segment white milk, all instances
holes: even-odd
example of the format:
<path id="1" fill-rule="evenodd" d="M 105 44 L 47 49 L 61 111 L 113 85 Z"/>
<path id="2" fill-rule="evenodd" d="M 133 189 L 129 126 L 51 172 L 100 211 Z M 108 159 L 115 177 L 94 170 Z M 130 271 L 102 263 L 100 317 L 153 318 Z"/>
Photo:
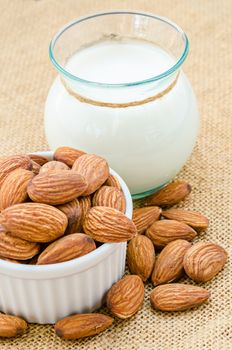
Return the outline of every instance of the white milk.
<path id="1" fill-rule="evenodd" d="M 126 83 L 148 79 L 157 75 L 165 71 L 173 65 L 174 65 L 174 60 L 162 49 L 147 42 L 135 40 L 127 40 L 113 41 L 108 40 L 96 44 L 78 52 L 70 58 L 66 65 L 66 70 L 75 75 L 83 79 L 103 83 L 111 83 L 115 84 L 120 83 Z"/>
<path id="2" fill-rule="evenodd" d="M 176 84 L 168 93 L 152 102 L 125 108 L 114 108 L 98 106 L 80 101 L 68 93 L 58 77 L 51 88 L 47 99 L 45 113 L 45 129 L 50 148 L 54 149 L 62 145 L 74 147 L 106 157 L 111 167 L 121 175 L 128 185 L 132 193 L 136 194 L 154 189 L 171 180 L 181 168 L 190 154 L 195 143 L 198 126 L 198 116 L 195 98 L 190 85 L 182 72 Z M 166 52 L 160 48 L 150 43 L 136 40 L 107 40 L 81 50 L 70 58 L 66 65 L 66 70 L 80 78 L 95 82 L 112 84 L 133 82 L 148 79 L 164 72 L 172 67 L 175 63 L 174 59 Z M 94 100 L 119 103 L 124 102 L 141 100 L 161 92 L 173 82 L 176 75 L 151 84 L 144 84 L 128 88 L 102 88 L 101 86 L 89 87 L 89 85 L 69 82 L 72 87 L 81 95 Z"/>

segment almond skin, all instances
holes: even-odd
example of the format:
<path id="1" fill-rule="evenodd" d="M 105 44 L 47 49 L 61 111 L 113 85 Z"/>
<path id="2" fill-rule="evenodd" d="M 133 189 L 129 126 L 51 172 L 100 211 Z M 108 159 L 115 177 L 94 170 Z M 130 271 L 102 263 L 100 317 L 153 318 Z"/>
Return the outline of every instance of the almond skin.
<path id="1" fill-rule="evenodd" d="M 70 147 L 64 146 L 65 147 L 61 147 L 57 148 L 54 154 L 54 160 L 59 161 L 65 163 L 68 167 L 72 167 L 76 159 L 85 154 L 85 152 Z"/>
<path id="2" fill-rule="evenodd" d="M 9 174 L 14 170 L 18 168 L 22 168 L 27 170 L 31 170 L 32 169 L 32 165 L 30 157 L 26 155 L 16 155 L 14 156 L 10 156 L 4 159 L 0 162 L 0 187 L 1 187 L 4 181 Z"/>
<path id="3" fill-rule="evenodd" d="M 141 307 L 143 303 L 144 299 L 144 286 L 142 280 L 139 276 L 133 275 L 128 275 L 123 278 L 114 284 L 111 288 L 107 294 L 107 306 L 113 315 L 123 319 L 129 318 L 135 314 Z"/>
<path id="4" fill-rule="evenodd" d="M 161 220 L 153 223 L 146 231 L 146 236 L 151 239 L 154 245 L 158 247 L 163 247 L 172 241 L 176 240 L 177 239 L 183 239 L 189 241 L 193 240 L 197 235 L 196 231 L 184 223 L 173 220 Z"/>
<path id="5" fill-rule="evenodd" d="M 27 200 L 28 196 L 27 191 L 27 187 L 30 181 L 34 176 L 33 172 L 31 171 L 20 168 L 18 168 L 10 173 L 5 180 L 2 185 L 0 191 L 0 209 L 2 210 L 12 205 L 25 202 Z"/>
<path id="6" fill-rule="evenodd" d="M 51 171 L 40 174 L 34 177 L 30 182 L 27 189 L 29 197 L 35 202 L 53 205 L 57 205 L 66 203 L 71 201 L 82 194 L 85 190 L 87 188 L 87 184 L 84 178 L 76 172 L 72 172 L 68 170 L 63 170 L 59 171 Z"/>
<path id="7" fill-rule="evenodd" d="M 96 335 L 102 332 L 111 326 L 113 322 L 113 318 L 99 313 L 92 313 L 90 314 L 78 314 L 70 316 L 58 321 L 55 325 L 55 331 L 57 335 L 64 339 L 77 339 L 85 337 L 92 336 Z"/>
<path id="8" fill-rule="evenodd" d="M 127 261 L 130 272 L 139 276 L 144 282 L 150 277 L 155 261 L 155 250 L 153 244 L 150 239 L 142 235 L 138 235 L 131 239 L 128 245 L 127 254 Z"/>
<path id="9" fill-rule="evenodd" d="M 121 186 L 118 179 L 113 175 L 110 174 L 104 185 L 109 186 L 110 186 L 114 187 L 120 190 L 122 190 L 121 187 Z"/>
<path id="10" fill-rule="evenodd" d="M 97 206 L 90 209 L 86 215 L 85 220 L 83 224 L 84 232 L 89 235 L 95 240 L 102 243 L 109 242 L 122 242 L 130 240 L 137 233 L 136 228 L 132 221 L 126 217 L 123 213 L 113 208 Z"/>
<path id="11" fill-rule="evenodd" d="M 81 232 L 82 222 L 81 223 L 82 217 L 82 209 L 81 207 L 78 199 L 74 199 L 74 200 L 65 204 L 56 207 L 60 210 L 67 216 L 68 220 L 68 224 L 67 228 L 65 232 L 66 235 L 69 234 Z"/>
<path id="12" fill-rule="evenodd" d="M 35 162 L 41 166 L 42 166 L 49 161 L 47 158 L 36 154 L 30 154 L 27 156 L 29 156 L 31 160 Z"/>
<path id="13" fill-rule="evenodd" d="M 85 234 L 79 233 L 75 233 L 61 238 L 50 244 L 39 256 L 37 261 L 37 265 L 58 263 L 74 259 L 83 256 L 96 249 L 96 245 L 93 239 Z"/>
<path id="14" fill-rule="evenodd" d="M 40 245 L 37 243 L 28 242 L 19 238 L 11 236 L 9 233 L 5 232 L 0 232 L 0 256 L 6 258 L 18 260 L 26 260 L 31 258 L 37 254 L 38 254 L 40 249 Z"/>
<path id="15" fill-rule="evenodd" d="M 21 318 L 14 316 L 4 314 L 0 313 L 0 337 L 14 337 L 22 335 L 27 328 L 27 323 Z"/>
<path id="16" fill-rule="evenodd" d="M 82 196 L 78 198 L 78 200 L 81 210 L 80 228 L 81 229 L 82 229 L 85 218 L 87 213 L 91 207 L 91 196 L 86 196 L 82 197 Z M 80 232 L 82 232 L 81 230 Z"/>
<path id="17" fill-rule="evenodd" d="M 70 169 L 66 164 L 59 161 L 50 161 L 46 163 L 42 166 L 41 166 L 40 170 L 40 174 L 45 173 L 45 172 L 53 170 L 53 171 L 70 170 Z"/>
<path id="18" fill-rule="evenodd" d="M 31 171 L 36 175 L 40 172 L 41 166 L 37 163 L 35 161 L 31 160 L 32 166 Z"/>
<path id="19" fill-rule="evenodd" d="M 2 220 L 7 231 L 11 232 L 11 235 L 18 237 L 27 241 L 34 242 L 48 242 L 53 241 L 63 235 L 67 226 L 68 222 L 66 215 L 56 208 L 45 204 L 37 203 L 24 203 L 20 204 L 17 204 L 7 208 L 2 211 Z"/>
<path id="20" fill-rule="evenodd" d="M 210 292 L 205 289 L 201 288 L 201 287 L 183 284 L 174 283 L 172 284 L 167 284 L 156 287 L 151 293 L 150 297 L 150 301 L 153 308 L 157 310 L 166 311 L 183 311 L 200 305 L 206 301 L 210 297 Z"/>
<path id="21" fill-rule="evenodd" d="M 173 208 L 168 210 L 162 211 L 162 216 L 166 218 L 167 219 L 176 220 L 182 222 L 183 222 L 198 231 L 201 231 L 207 229 L 209 222 L 208 218 L 207 218 L 199 212 L 181 209 L 175 209 Z"/>
<path id="22" fill-rule="evenodd" d="M 146 198 L 145 203 L 144 205 L 149 206 L 155 205 L 156 206 L 164 207 L 171 206 L 177 204 L 183 200 L 189 195 L 191 191 L 191 187 L 187 182 L 181 181 L 177 181 L 169 184 L 161 189 L 157 192 L 150 196 Z"/>
<path id="23" fill-rule="evenodd" d="M 156 285 L 167 283 L 169 283 L 180 278 L 184 272 L 183 263 L 184 256 L 187 251 L 191 246 L 191 245 L 188 241 L 179 239 L 171 242 L 166 246 L 163 249 L 156 260 L 155 266 L 152 275 L 151 279 L 153 284 Z"/>
<path id="24" fill-rule="evenodd" d="M 216 276 L 218 272 L 222 270 L 227 260 L 228 255 L 224 248 L 218 245 L 211 242 L 198 242 L 189 249 L 185 255 L 184 260 L 184 268 L 187 275 L 192 279 L 197 282 L 206 282 L 210 280 Z"/>
<path id="25" fill-rule="evenodd" d="M 80 157 L 75 161 L 73 165 L 72 170 L 75 171 L 83 176 L 86 180 L 88 184 L 87 188 L 83 193 L 84 196 L 91 194 L 101 187 L 105 181 L 106 181 L 109 176 L 109 168 L 108 164 L 106 160 L 96 155 L 90 154 L 85 154 Z"/>
<path id="26" fill-rule="evenodd" d="M 93 206 L 105 206 L 114 208 L 124 213 L 126 208 L 126 203 L 124 195 L 122 191 L 114 187 L 108 186 L 102 186 L 101 188 L 96 191 L 94 195 L 92 200 Z"/>
<path id="27" fill-rule="evenodd" d="M 144 234 L 147 228 L 151 226 L 155 221 L 159 220 L 161 214 L 161 210 L 159 207 L 153 206 L 155 207 L 151 207 L 137 208 L 133 210 L 133 217 L 132 219 L 137 228 L 138 234 Z"/>

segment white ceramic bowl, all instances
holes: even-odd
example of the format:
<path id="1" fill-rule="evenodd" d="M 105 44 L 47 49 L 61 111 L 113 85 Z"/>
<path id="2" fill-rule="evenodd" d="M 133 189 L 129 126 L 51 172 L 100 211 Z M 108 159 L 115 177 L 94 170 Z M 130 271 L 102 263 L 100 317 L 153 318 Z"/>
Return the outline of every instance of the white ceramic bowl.
<path id="1" fill-rule="evenodd" d="M 74 313 L 90 312 L 100 307 L 104 301 L 105 295 L 114 282 L 120 279 L 124 273 L 125 268 L 126 248 L 126 242 L 118 243 L 104 244 L 92 252 L 82 257 L 65 262 L 56 264 L 39 266 L 22 264 L 16 264 L 2 260 L 0 263 L 0 310 L 9 314 L 22 316 L 29 322 L 33 322 L 43 324 L 50 323 L 54 323 L 59 319 Z M 116 176 L 120 183 L 126 199 L 126 217 L 132 218 L 132 201 L 130 193 L 125 183 L 117 173 L 110 169 L 111 174 Z M 51 158 L 53 152 L 40 152 L 39 154 Z"/>

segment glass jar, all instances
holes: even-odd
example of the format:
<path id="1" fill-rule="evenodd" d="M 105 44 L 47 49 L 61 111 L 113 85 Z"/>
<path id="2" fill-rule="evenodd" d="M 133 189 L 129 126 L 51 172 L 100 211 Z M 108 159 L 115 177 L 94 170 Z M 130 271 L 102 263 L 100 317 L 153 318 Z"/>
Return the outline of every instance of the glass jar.
<path id="1" fill-rule="evenodd" d="M 190 155 L 195 144 L 198 127 L 198 114 L 196 101 L 191 85 L 180 68 L 188 55 L 188 40 L 186 35 L 176 24 L 162 17 L 143 13 L 118 11 L 98 14 L 76 20 L 62 28 L 51 41 L 49 52 L 51 61 L 59 73 L 48 94 L 45 110 L 45 131 L 49 145 L 52 150 L 60 146 L 70 146 L 103 156 L 107 159 L 111 167 L 117 171 L 127 183 L 134 198 L 142 197 L 155 191 L 175 177 Z"/>

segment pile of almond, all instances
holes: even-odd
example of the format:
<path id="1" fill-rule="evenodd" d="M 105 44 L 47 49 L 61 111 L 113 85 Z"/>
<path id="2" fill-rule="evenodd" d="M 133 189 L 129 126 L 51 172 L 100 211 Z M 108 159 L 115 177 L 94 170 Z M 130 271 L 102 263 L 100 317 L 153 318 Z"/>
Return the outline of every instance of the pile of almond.
<path id="1" fill-rule="evenodd" d="M 195 307 L 206 301 L 210 295 L 209 291 L 193 284 L 171 283 L 186 275 L 196 282 L 208 282 L 226 265 L 227 253 L 221 246 L 211 242 L 190 243 L 199 232 L 208 228 L 208 219 L 200 213 L 184 209 L 170 208 L 185 199 L 191 193 L 191 185 L 182 181 L 173 182 L 143 201 L 143 207 L 134 209 L 132 222 L 125 215 L 125 200 L 118 179 L 109 174 L 108 164 L 103 158 L 67 147 L 61 147 L 54 152 L 54 160 L 49 161 L 43 157 L 35 155 L 14 156 L 0 159 L 0 204 L 1 214 L 0 237 L 0 258 L 18 262 L 22 261 L 35 264 L 49 264 L 61 262 L 79 257 L 92 251 L 100 244 L 106 242 L 119 242 L 128 241 L 127 262 L 131 275 L 127 275 L 113 285 L 107 293 L 106 304 L 112 315 L 124 319 L 131 317 L 141 308 L 144 300 L 144 283 L 151 278 L 154 288 L 150 296 L 151 305 L 154 309 L 164 311 L 180 311 Z M 64 318 L 55 324 L 55 333 L 65 339 L 76 339 L 101 333 L 113 323 L 113 317 L 98 313 L 78 314 Z M 0 336 L 15 336 L 23 333 L 27 326 L 25 321 L 17 317 L 0 314 Z"/>
<path id="2" fill-rule="evenodd" d="M 4 158 L 0 160 L 0 258 L 13 262 L 42 265 L 58 263 L 80 257 L 96 249 L 96 240 L 99 244 L 107 242 L 127 241 L 136 234 L 136 227 L 124 214 L 126 207 L 125 199 L 117 178 L 109 174 L 109 167 L 106 160 L 96 155 L 89 154 L 67 147 L 61 147 L 54 152 L 54 160 L 50 161 L 40 155 L 17 155 Z"/>

